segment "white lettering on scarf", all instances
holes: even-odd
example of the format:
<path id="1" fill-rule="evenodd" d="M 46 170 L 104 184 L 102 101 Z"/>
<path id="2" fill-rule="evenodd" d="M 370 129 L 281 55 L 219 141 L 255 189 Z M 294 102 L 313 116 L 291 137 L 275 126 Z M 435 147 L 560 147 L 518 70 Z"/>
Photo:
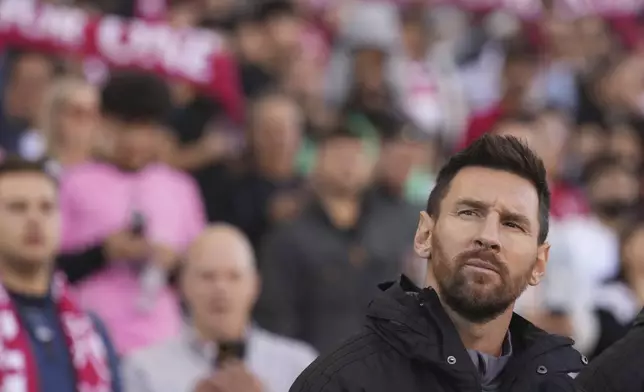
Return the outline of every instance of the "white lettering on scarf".
<path id="1" fill-rule="evenodd" d="M 38 6 L 37 2 L 33 0 L 5 0 L 0 2 L 0 28 L 7 30 L 14 28 L 18 29 L 24 36 L 37 40 L 45 40 L 66 45 L 79 46 L 84 43 L 84 34 L 88 21 L 88 17 L 82 10 L 74 8 L 49 5 Z"/>
<path id="2" fill-rule="evenodd" d="M 211 60 L 216 51 L 220 49 L 220 41 L 217 35 L 211 32 L 198 30 L 177 30 L 168 26 L 138 20 L 130 23 L 116 17 L 106 17 L 100 21 L 97 31 L 97 44 L 101 53 L 114 63 L 121 66 L 134 64 L 148 69 L 159 67 L 172 75 L 182 76 L 197 83 L 209 83 L 212 79 L 212 71 Z"/>

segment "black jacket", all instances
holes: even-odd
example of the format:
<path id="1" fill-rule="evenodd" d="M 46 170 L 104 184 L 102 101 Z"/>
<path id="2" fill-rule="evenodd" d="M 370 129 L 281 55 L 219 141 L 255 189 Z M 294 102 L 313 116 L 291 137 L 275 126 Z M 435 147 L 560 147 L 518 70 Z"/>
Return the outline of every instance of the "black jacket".
<path id="1" fill-rule="evenodd" d="M 370 195 L 363 202 L 360 217 L 355 227 L 348 230 L 335 227 L 317 198 L 308 205 L 297 219 L 280 226 L 267 236 L 261 254 L 262 294 L 257 305 L 255 318 L 261 326 L 273 332 L 307 342 L 321 352 L 337 347 L 345 339 L 361 330 L 367 306 L 378 290 L 377 284 L 399 274 L 402 269 L 402 263 L 410 250 L 409 238 L 413 238 L 417 220 L 417 211 L 413 215 L 407 214 L 405 210 Z"/>
<path id="2" fill-rule="evenodd" d="M 582 391 L 587 392 L 644 392 L 644 310 L 642 310 L 636 319 L 632 328 L 623 338 L 614 344 L 591 362 L 578 376 L 575 381 Z"/>
<path id="3" fill-rule="evenodd" d="M 434 290 L 426 289 L 419 291 L 404 276 L 400 283 L 381 284 L 382 291 L 370 305 L 366 325 L 361 333 L 346 342 L 338 349 L 317 359 L 296 381 L 290 392 L 482 392 L 478 372 L 460 339 L 459 335 L 444 310 Z M 551 335 L 537 328 L 516 314 L 510 324 L 513 348 L 513 355 L 503 371 L 501 392 L 564 392 L 576 390 L 568 373 L 579 371 L 587 360 L 571 347 L 573 342 L 567 338 Z"/>

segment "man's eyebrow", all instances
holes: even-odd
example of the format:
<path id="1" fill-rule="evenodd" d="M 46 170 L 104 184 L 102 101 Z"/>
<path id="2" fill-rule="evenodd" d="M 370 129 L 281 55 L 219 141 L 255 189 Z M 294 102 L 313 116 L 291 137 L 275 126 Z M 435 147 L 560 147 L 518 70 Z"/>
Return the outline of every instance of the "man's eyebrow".
<path id="1" fill-rule="evenodd" d="M 469 198 L 462 198 L 457 201 L 456 205 L 460 207 L 467 207 L 479 210 L 485 210 L 490 207 L 489 203 L 480 200 Z M 521 224 L 529 227 L 531 222 L 529 218 L 523 214 L 506 210 L 503 210 L 501 213 L 502 218 L 506 220 L 510 220 Z"/>
<path id="2" fill-rule="evenodd" d="M 489 204 L 484 202 L 483 201 L 470 198 L 463 198 L 458 200 L 456 204 L 457 206 L 474 208 L 475 209 L 481 209 L 481 210 L 489 208 Z"/>

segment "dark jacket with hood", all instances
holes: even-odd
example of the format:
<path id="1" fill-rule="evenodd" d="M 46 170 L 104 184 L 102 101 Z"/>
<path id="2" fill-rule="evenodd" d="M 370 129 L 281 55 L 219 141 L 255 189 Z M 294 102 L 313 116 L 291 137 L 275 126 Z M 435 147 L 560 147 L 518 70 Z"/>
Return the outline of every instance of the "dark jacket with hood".
<path id="1" fill-rule="evenodd" d="M 642 310 L 637 317 L 630 331 L 620 340 L 607 349 L 590 363 L 578 376 L 575 380 L 581 392 L 644 392 L 644 310 Z"/>
<path id="2" fill-rule="evenodd" d="M 420 291 L 404 276 L 400 282 L 381 285 L 382 293 L 370 304 L 366 325 L 362 332 L 349 340 L 336 350 L 320 357 L 299 377 L 291 388 L 292 392 L 482 392 L 482 387 L 478 372 L 450 319 L 441 304 L 435 291 L 430 288 Z M 502 374 L 501 392 L 559 392 L 576 391 L 569 373 L 578 372 L 588 360 L 572 348 L 573 341 L 567 338 L 551 335 L 537 328 L 521 317 L 514 315 L 510 325 L 513 353 Z"/>

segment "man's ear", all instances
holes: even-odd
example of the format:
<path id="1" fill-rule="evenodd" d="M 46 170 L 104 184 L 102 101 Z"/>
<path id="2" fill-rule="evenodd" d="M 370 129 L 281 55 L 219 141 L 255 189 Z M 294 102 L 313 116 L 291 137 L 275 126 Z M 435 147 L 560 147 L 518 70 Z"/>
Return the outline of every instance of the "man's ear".
<path id="1" fill-rule="evenodd" d="M 545 274 L 548 260 L 549 259 L 550 243 L 545 242 L 539 246 L 537 252 L 537 256 L 535 264 L 532 270 L 532 273 L 528 282 L 531 286 L 535 286 L 539 284 Z"/>
<path id="2" fill-rule="evenodd" d="M 433 219 L 429 215 L 426 211 L 421 211 L 420 214 L 418 226 L 415 236 L 414 241 L 414 250 L 418 256 L 424 259 L 429 259 L 431 252 L 431 239 L 435 223 Z"/>

